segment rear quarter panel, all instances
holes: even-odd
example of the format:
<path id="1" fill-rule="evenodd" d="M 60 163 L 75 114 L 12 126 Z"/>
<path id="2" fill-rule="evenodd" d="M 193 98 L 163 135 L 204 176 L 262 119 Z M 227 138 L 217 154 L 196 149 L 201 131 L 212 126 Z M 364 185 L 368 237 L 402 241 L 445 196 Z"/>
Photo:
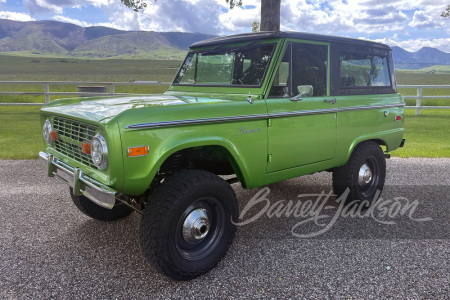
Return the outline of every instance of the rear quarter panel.
<path id="1" fill-rule="evenodd" d="M 337 155 L 338 165 L 342 165 L 346 163 L 356 145 L 361 142 L 367 140 L 377 140 L 385 146 L 387 151 L 395 150 L 400 144 L 403 137 L 404 129 L 404 102 L 400 94 L 383 94 L 379 95 L 336 96 L 336 98 L 339 109 L 338 116 L 337 145 Z M 401 115 L 401 121 L 395 121 L 395 116 Z"/>

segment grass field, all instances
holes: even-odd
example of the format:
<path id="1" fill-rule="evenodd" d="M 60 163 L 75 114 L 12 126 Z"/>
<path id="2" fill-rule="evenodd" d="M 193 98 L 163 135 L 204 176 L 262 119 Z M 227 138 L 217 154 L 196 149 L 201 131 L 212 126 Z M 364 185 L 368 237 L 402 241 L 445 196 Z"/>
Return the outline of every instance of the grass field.
<path id="1" fill-rule="evenodd" d="M 157 80 L 171 82 L 181 62 L 177 61 L 135 60 L 91 60 L 56 58 L 39 58 L 15 57 L 0 55 L 0 81 L 76 81 L 109 82 L 128 82 L 131 78 L 137 81 Z M 405 120 L 405 133 L 406 143 L 405 147 L 392 152 L 392 156 L 409 157 L 450 157 L 450 110 L 422 110 L 419 116 L 414 116 L 414 110 L 407 110 Z M 7 159 L 34 159 L 43 146 L 39 121 L 39 107 L 0 106 L 0 158 Z M 400 71 L 396 73 L 398 85 L 418 84 L 439 85 L 450 85 L 450 73 L 432 73 L 413 71 Z M 115 88 L 117 93 L 163 93 L 168 86 L 124 86 Z M 43 85 L 16 85 L 0 84 L 0 91 L 43 92 Z M 44 96 L 0 96 L 0 102 L 44 103 Z M 52 85 L 49 91 L 56 92 L 77 91 L 77 86 Z M 422 95 L 450 95 L 450 89 L 425 89 Z M 450 106 L 450 99 L 422 100 L 422 105 L 441 105 Z M 403 95 L 415 95 L 417 90 L 399 89 Z M 416 100 L 407 100 L 408 105 L 414 105 Z M 52 99 L 62 97 L 53 95 Z"/>
<path id="2" fill-rule="evenodd" d="M 100 82 L 104 81 L 121 82 L 127 82 L 132 78 L 137 81 L 147 81 L 152 80 L 171 81 L 182 62 L 173 60 L 120 60 L 115 59 L 103 60 L 70 59 L 64 58 L 39 58 L 19 57 L 0 55 L 0 81 L 85 81 Z"/>
<path id="3" fill-rule="evenodd" d="M 450 85 L 450 73 L 436 73 L 434 74 L 421 71 L 397 71 L 396 73 L 397 85 Z M 432 89 L 423 89 L 423 96 L 435 96 L 450 95 L 450 88 L 436 88 Z M 450 99 L 422 99 L 422 106 L 450 106 Z M 398 91 L 404 96 L 417 96 L 417 89 L 403 88 L 399 88 Z M 415 106 L 417 100 L 413 99 L 404 99 L 408 106 Z"/>
<path id="4" fill-rule="evenodd" d="M 99 82 L 130 82 L 130 80 L 139 81 L 149 81 L 156 80 L 164 82 L 171 82 L 181 63 L 180 61 L 166 60 L 94 60 L 51 58 L 38 58 L 19 57 L 0 55 L 0 81 L 76 81 Z M 168 86 L 116 86 L 116 93 L 160 93 L 166 90 Z M 25 95 L 27 96 L 7 95 L 9 96 L 0 96 L 0 102 L 7 103 L 44 103 L 44 96 Z M 0 84 L 0 91 L 5 92 L 43 92 L 43 85 L 24 85 Z M 77 92 L 77 85 L 50 85 L 50 92 Z M 51 100 L 62 97 L 60 96 L 52 96 Z"/>
<path id="5" fill-rule="evenodd" d="M 419 70 L 423 72 L 446 73 L 450 73 L 450 65 L 437 65 L 435 66 L 429 67 Z"/>
<path id="6" fill-rule="evenodd" d="M 405 157 L 433 157 L 437 158 L 442 157 L 450 157 L 450 110 L 436 110 L 432 109 L 426 110 L 422 110 L 419 116 L 415 116 L 415 110 L 411 109 L 407 109 L 405 112 L 405 133 L 404 137 L 406 140 L 405 146 L 390 153 L 392 156 Z"/>
<path id="7" fill-rule="evenodd" d="M 0 107 L 0 158 L 5 159 L 36 159 L 39 151 L 42 151 L 43 147 L 43 143 L 39 118 L 39 107 L 24 107 L 14 106 Z"/>

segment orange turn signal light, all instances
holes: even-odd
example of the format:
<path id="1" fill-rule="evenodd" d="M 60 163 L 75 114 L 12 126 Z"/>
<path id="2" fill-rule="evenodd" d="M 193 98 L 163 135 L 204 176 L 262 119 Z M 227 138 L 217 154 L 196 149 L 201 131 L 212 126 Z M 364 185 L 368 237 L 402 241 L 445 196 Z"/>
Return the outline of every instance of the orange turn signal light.
<path id="1" fill-rule="evenodd" d="M 148 155 L 149 153 L 149 146 L 140 146 L 136 147 L 132 147 L 128 148 L 128 157 L 134 157 Z"/>
<path id="2" fill-rule="evenodd" d="M 58 132 L 53 130 L 51 131 L 50 132 L 50 136 L 51 140 L 56 141 L 58 140 Z"/>
<path id="3" fill-rule="evenodd" d="M 91 145 L 89 143 L 83 142 L 82 143 L 82 152 L 88 155 L 92 154 L 91 153 Z"/>

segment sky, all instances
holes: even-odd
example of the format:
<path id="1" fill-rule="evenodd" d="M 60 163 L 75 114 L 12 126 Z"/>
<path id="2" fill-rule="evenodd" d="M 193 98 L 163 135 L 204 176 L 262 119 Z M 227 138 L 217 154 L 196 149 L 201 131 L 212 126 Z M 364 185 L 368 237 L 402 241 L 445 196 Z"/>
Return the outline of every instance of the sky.
<path id="1" fill-rule="evenodd" d="M 121 4 L 120 0 L 0 0 L 0 19 L 7 19 L 19 21 L 52 20 L 76 24 L 84 27 L 93 26 L 105 26 L 123 30 L 196 32 L 217 35 L 226 35 L 250 32 L 252 23 L 260 20 L 260 0 L 242 0 L 244 5 L 231 10 L 225 0 L 143 0 L 149 4 L 143 13 L 137 13 Z M 281 0 L 281 31 L 297 31 L 367 39 L 381 42 L 394 46 L 399 46 L 409 51 L 417 51 L 424 47 L 434 47 L 446 52 L 450 52 L 450 18 L 444 18 L 440 16 L 450 2 L 445 0 L 312 0 Z"/>

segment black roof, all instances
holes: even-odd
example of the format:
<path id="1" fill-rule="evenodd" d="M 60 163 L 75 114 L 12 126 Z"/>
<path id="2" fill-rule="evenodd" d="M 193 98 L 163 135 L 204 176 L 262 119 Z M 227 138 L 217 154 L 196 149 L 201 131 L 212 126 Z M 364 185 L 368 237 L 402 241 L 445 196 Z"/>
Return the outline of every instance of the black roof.
<path id="1" fill-rule="evenodd" d="M 384 44 L 366 40 L 357 39 L 333 36 L 316 34 L 297 32 L 268 32 L 248 33 L 228 36 L 218 37 L 197 42 L 191 45 L 190 48 L 195 48 L 214 45 L 218 44 L 227 43 L 249 41 L 253 41 L 276 38 L 292 38 L 324 42 L 334 42 L 365 46 L 375 47 L 380 48 L 392 50 L 389 46 Z"/>

